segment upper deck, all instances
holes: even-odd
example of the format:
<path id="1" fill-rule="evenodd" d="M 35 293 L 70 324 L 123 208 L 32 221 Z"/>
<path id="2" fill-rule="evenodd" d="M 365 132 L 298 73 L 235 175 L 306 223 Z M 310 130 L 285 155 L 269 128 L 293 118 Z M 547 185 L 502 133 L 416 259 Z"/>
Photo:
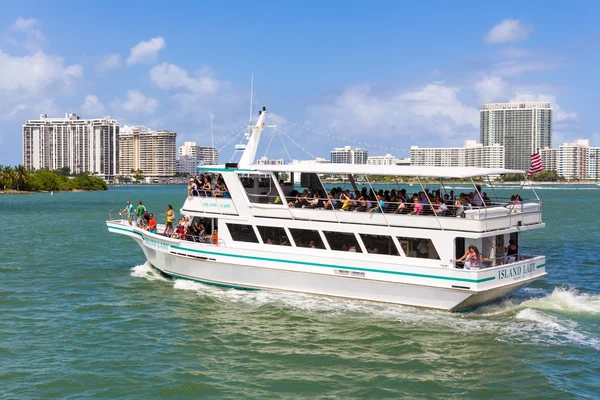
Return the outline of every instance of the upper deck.
<path id="1" fill-rule="evenodd" d="M 523 173 L 523 171 L 502 169 L 381 166 L 337 164 L 300 164 L 302 165 L 253 166 L 245 168 L 215 166 L 200 167 L 198 172 L 220 174 L 225 191 L 191 191 L 181 211 L 192 214 L 211 214 L 291 220 L 318 221 L 337 223 L 458 231 L 479 233 L 516 228 L 522 230 L 543 227 L 541 201 L 537 196 L 529 200 L 516 201 L 496 196 L 494 191 L 490 197 L 484 196 L 480 186 L 475 184 L 473 178 L 512 173 Z M 412 193 L 403 194 L 411 199 L 393 201 L 388 194 L 382 193 L 379 199 L 373 195 L 384 190 L 375 190 L 367 177 L 371 175 L 380 175 L 412 177 L 419 183 L 408 190 L 422 193 L 419 201 L 412 199 Z M 472 183 L 472 189 L 462 201 L 456 192 L 444 200 L 442 196 L 451 194 L 451 190 L 444 185 L 445 180 L 457 178 Z M 345 181 L 348 189 L 326 187 L 321 179 L 322 175 L 337 176 L 338 181 Z M 421 203 L 422 213 L 414 213 L 415 203 Z M 425 187 L 435 179 L 435 189 L 431 192 Z M 294 174 L 301 174 L 300 184 L 294 184 Z M 480 202 L 469 200 L 468 196 L 476 197 Z M 366 190 L 371 197 L 361 198 Z M 398 185 L 397 194 L 403 192 Z M 442 197 L 441 201 L 435 202 L 438 196 Z M 428 180 L 427 184 L 423 185 L 422 180 Z"/>

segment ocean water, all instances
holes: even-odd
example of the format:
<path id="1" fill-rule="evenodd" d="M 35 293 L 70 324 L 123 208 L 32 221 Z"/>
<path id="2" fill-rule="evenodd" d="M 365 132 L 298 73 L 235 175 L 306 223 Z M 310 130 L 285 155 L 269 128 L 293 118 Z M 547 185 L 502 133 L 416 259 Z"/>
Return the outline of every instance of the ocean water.
<path id="1" fill-rule="evenodd" d="M 127 186 L 104 192 L 9 195 L 0 195 L 0 224 L 3 238 L 0 256 L 0 399 L 59 398 L 63 399 L 238 398 L 343 398 L 499 398 L 516 399 L 539 398 L 600 398 L 600 233 L 597 208 L 600 187 L 541 187 L 538 192 L 544 201 L 545 229 L 526 233 L 523 238 L 527 250 L 547 255 L 547 277 L 501 301 L 464 313 L 450 313 L 384 304 L 266 291 L 242 291 L 165 278 L 145 262 L 142 251 L 131 239 L 108 233 L 105 224 L 109 209 L 122 208 L 126 200 L 142 200 L 153 213 L 165 213 L 169 203 L 178 211 L 187 193 L 183 186 Z"/>

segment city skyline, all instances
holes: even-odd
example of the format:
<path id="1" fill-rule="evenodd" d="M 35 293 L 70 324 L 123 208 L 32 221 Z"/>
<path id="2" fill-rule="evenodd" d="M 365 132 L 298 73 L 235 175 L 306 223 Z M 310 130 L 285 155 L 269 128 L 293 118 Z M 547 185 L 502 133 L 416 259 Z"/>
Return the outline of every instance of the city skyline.
<path id="1" fill-rule="evenodd" d="M 229 8 L 217 4 L 187 5 L 186 10 L 157 3 L 133 2 L 115 7 L 109 3 L 95 5 L 93 11 L 111 14 L 111 24 L 90 30 L 85 19 L 74 18 L 64 23 L 69 14 L 83 14 L 92 10 L 90 5 L 67 1 L 48 4 L 25 1 L 4 4 L 0 27 L 0 164 L 20 164 L 21 124 L 44 113 L 54 117 L 73 112 L 87 119 L 109 115 L 124 125 L 142 125 L 179 132 L 178 145 L 186 141 L 210 144 L 210 115 L 214 114 L 214 142 L 218 149 L 248 123 L 250 73 L 255 73 L 254 110 L 264 105 L 271 114 L 267 120 L 297 139 L 307 152 L 326 157 L 322 150 L 341 146 L 366 147 L 372 155 L 394 154 L 398 158 L 408 157 L 410 147 L 452 147 L 479 136 L 479 111 L 485 103 L 518 101 L 544 101 L 552 103 L 554 114 L 553 141 L 560 144 L 587 137 L 592 145 L 600 144 L 600 129 L 595 122 L 594 94 L 600 89 L 594 70 L 597 63 L 600 31 L 594 19 L 600 6 L 593 2 L 531 9 L 521 2 L 504 2 L 501 13 L 490 5 L 473 3 L 457 5 L 440 3 L 434 7 L 383 2 L 371 7 L 341 3 L 273 4 L 262 7 L 241 3 Z M 275 139 L 272 158 L 290 158 Z M 298 127 L 286 121 L 320 131 L 308 140 Z M 303 150 L 290 146 L 291 159 L 309 158 Z M 577 20 L 577 29 L 564 25 L 563 20 Z M 248 21 L 260 19 L 248 36 Z M 233 147 L 222 150 L 224 160 L 230 158 Z M 373 148 L 358 144 L 371 141 Z M 452 16 L 453 27 L 448 26 L 448 16 Z"/>

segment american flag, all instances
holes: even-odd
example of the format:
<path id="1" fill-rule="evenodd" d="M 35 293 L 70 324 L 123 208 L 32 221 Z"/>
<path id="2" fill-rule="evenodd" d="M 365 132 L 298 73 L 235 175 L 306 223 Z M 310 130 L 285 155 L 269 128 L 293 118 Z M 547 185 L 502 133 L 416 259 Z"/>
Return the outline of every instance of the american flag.
<path id="1" fill-rule="evenodd" d="M 541 156 L 539 150 L 531 155 L 531 165 L 528 174 L 530 176 L 543 171 L 543 166 Z"/>

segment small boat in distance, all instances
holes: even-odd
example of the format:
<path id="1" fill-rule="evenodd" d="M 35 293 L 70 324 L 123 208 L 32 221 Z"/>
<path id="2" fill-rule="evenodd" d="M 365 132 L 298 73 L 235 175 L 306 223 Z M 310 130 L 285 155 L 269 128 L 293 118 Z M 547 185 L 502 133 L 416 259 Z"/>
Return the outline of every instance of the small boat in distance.
<path id="1" fill-rule="evenodd" d="M 212 182 L 211 188 L 190 189 L 180 212 L 189 218 L 190 227 L 184 234 L 168 237 L 129 225 L 125 219 L 112 218 L 106 222 L 109 231 L 129 237 L 138 243 L 149 262 L 160 271 L 175 278 L 241 289 L 279 290 L 391 303 L 453 311 L 469 309 L 505 296 L 546 275 L 544 256 L 517 252 L 506 257 L 505 248 L 514 243 L 521 248 L 522 232 L 545 227 L 542 221 L 542 202 L 531 188 L 532 197 L 519 202 L 496 196 L 487 199 L 474 179 L 519 173 L 524 171 L 465 167 L 378 166 L 372 165 L 308 163 L 283 165 L 255 165 L 255 157 L 267 114 L 264 107 L 250 134 L 239 163 L 198 167 L 198 174 Z M 385 201 L 383 192 L 372 187 L 369 177 L 373 176 L 410 177 L 419 192 L 415 200 Z M 446 200 L 450 192 L 444 185 L 457 179 L 469 183 L 475 200 L 472 207 L 457 198 Z M 479 251 L 477 269 L 466 269 L 460 261 L 473 246 Z M 324 187 L 323 176 L 339 176 L 339 182 L 348 182 L 348 189 Z M 442 206 L 433 195 L 438 192 L 445 202 Z M 361 190 L 356 182 L 366 182 L 367 186 Z M 406 189 L 398 186 L 398 193 L 405 193 Z"/>

